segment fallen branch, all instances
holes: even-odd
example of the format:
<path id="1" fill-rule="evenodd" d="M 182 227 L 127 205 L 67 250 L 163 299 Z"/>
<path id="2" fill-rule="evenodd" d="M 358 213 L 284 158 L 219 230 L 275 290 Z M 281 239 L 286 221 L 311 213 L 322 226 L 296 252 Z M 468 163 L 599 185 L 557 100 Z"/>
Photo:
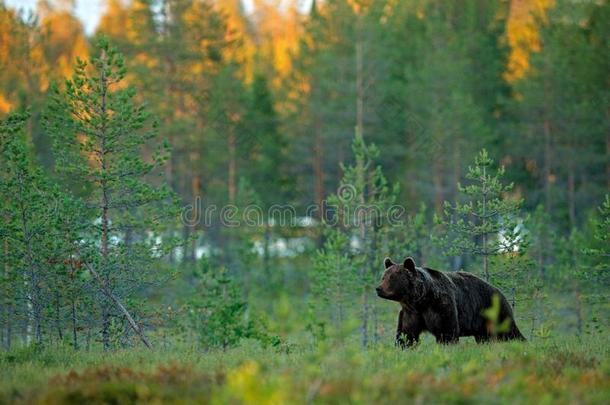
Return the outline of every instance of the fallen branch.
<path id="1" fill-rule="evenodd" d="M 112 292 L 105 283 L 100 276 L 88 263 L 84 262 L 84 264 L 87 269 L 94 277 L 97 280 L 102 291 L 108 298 L 110 298 L 126 317 L 130 325 L 134 331 L 139 337 L 143 343 L 147 348 L 153 350 L 152 346 L 144 334 L 142 330 L 135 321 L 128 311 L 116 296 Z"/>

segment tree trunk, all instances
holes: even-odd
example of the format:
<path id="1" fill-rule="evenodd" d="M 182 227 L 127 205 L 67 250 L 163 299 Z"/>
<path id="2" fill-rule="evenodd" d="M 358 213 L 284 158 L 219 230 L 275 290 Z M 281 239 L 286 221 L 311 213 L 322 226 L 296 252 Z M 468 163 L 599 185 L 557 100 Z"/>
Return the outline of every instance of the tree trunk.
<path id="1" fill-rule="evenodd" d="M 575 282 L 574 287 L 576 306 L 577 330 L 577 336 L 582 336 L 582 327 L 583 323 L 582 308 L 582 301 L 580 287 L 578 282 Z"/>
<path id="2" fill-rule="evenodd" d="M 71 302 L 71 312 L 72 328 L 72 332 L 73 346 L 74 350 L 78 350 L 77 328 L 77 317 L 76 304 L 74 299 L 72 299 Z"/>
<path id="3" fill-rule="evenodd" d="M 606 168 L 606 172 L 607 190 L 610 190 L 610 132 L 609 130 L 606 136 L 606 163 L 607 161 Z M 607 118 L 610 118 L 610 110 L 608 115 L 607 113 Z"/>
<path id="4" fill-rule="evenodd" d="M 544 131 L 544 165 L 543 169 L 544 181 L 545 208 L 546 212 L 551 212 L 552 207 L 551 184 L 551 170 L 552 160 L 551 152 L 552 154 L 551 145 L 551 131 L 550 122 L 546 118 L 543 125 Z"/>
<path id="5" fill-rule="evenodd" d="M 360 269 L 360 277 L 362 285 L 362 323 L 361 327 L 362 339 L 363 348 L 368 346 L 368 325 L 369 311 L 368 284 L 366 279 L 367 273 L 367 260 L 364 261 Z M 359 183 L 356 188 L 359 192 L 359 202 L 363 208 L 366 202 L 365 197 L 365 181 L 366 183 L 364 168 L 360 159 L 357 164 L 358 182 Z M 361 217 L 359 226 L 360 230 L 360 242 L 364 249 L 362 253 L 366 255 L 369 253 L 366 251 L 367 231 L 365 221 Z M 358 131 L 356 136 L 361 136 Z"/>
<path id="6" fill-rule="evenodd" d="M 118 298 L 114 295 L 112 291 L 100 276 L 88 263 L 84 263 L 88 270 L 97 281 L 99 286 L 102 291 L 117 307 L 120 311 L 126 318 L 129 324 L 137 335 L 141 338 L 140 339 L 146 347 L 152 350 L 152 346 L 144 334 L 141 328 L 135 321 L 131 315 Z"/>
<path id="7" fill-rule="evenodd" d="M 192 238 L 192 242 L 185 245 L 185 249 L 189 252 L 185 256 L 189 262 L 194 263 L 196 259 L 197 239 L 197 230 L 198 220 L 200 217 L 200 212 L 199 212 L 201 200 L 201 179 L 199 175 L 194 172 L 192 173 L 191 188 L 191 192 L 193 200 L 193 217 L 197 220 L 192 224 L 184 224 L 189 227 L 189 237 Z M 198 153 L 192 158 L 194 167 L 199 160 L 199 155 Z"/>
<path id="8" fill-rule="evenodd" d="M 458 185 L 461 179 L 461 167 L 462 159 L 459 141 L 456 141 L 454 147 L 454 153 L 453 176 L 453 194 L 448 198 L 453 200 L 458 193 Z"/>
<path id="9" fill-rule="evenodd" d="M 182 260 L 181 262 L 183 265 L 191 261 L 191 245 L 188 243 L 190 239 L 190 233 L 191 227 L 188 223 L 183 223 L 182 228 L 182 245 L 183 243 L 182 252 L 183 250 L 182 256 Z"/>
<path id="10" fill-rule="evenodd" d="M 102 231 L 100 244 L 102 261 L 101 262 L 102 276 L 106 285 L 110 284 L 109 253 L 109 192 L 106 180 L 102 179 L 101 184 L 102 198 L 101 205 L 102 209 L 101 216 Z M 107 169 L 105 156 L 106 154 L 106 137 L 105 118 L 107 115 L 106 102 L 107 80 L 104 69 L 100 69 L 101 73 L 102 93 L 102 102 L 100 115 L 104 118 L 100 132 L 101 142 L 100 160 L 102 173 L 106 174 Z M 102 311 L 102 341 L 104 350 L 110 350 L 110 313 L 108 301 L 105 299 L 101 299 Z M 101 59 L 105 61 L 105 55 L 101 55 Z"/>
<path id="11" fill-rule="evenodd" d="M 488 236 L 487 232 L 482 234 L 483 252 L 483 265 L 484 269 L 485 281 L 489 282 L 490 278 L 489 271 L 488 254 Z M 483 182 L 482 189 L 482 207 L 481 220 L 484 230 L 486 225 L 487 219 L 487 198 L 488 190 Z M 486 175 L 486 169 L 483 165 L 483 179 Z"/>
<path id="12" fill-rule="evenodd" d="M 3 343 L 6 350 L 10 350 L 11 346 L 12 329 L 13 309 L 13 304 L 9 295 L 9 291 L 6 291 L 5 304 L 4 302 L 5 323 L 5 335 Z M 8 281 L 10 276 L 10 270 L 8 260 L 9 250 L 8 239 L 5 237 L 3 249 L 4 251 L 3 276 L 4 280 L 4 284 L 7 289 L 9 285 Z"/>
<path id="13" fill-rule="evenodd" d="M 439 159 L 435 159 L 433 166 L 433 178 L 434 194 L 434 198 L 435 212 L 438 214 L 442 214 L 443 210 L 443 204 L 444 198 L 442 180 L 442 164 Z"/>
<path id="14" fill-rule="evenodd" d="M 364 134 L 363 122 L 364 118 L 364 101 L 363 68 L 363 41 L 361 37 L 361 21 L 359 16 L 358 23 L 358 37 L 356 43 L 356 136 L 363 138 Z M 369 287 L 367 281 L 367 269 L 368 261 L 365 260 L 360 270 L 360 276 L 362 284 L 362 321 L 361 330 L 363 347 L 368 347 L 368 327 L 370 306 L 369 301 Z M 367 181 L 365 170 L 361 161 L 358 161 L 358 184 L 357 188 L 360 192 L 359 201 L 363 208 L 365 205 L 365 188 Z M 365 256 L 370 252 L 366 251 L 367 232 L 366 225 L 364 218 L 360 218 L 360 242 L 365 250 L 363 252 Z"/>
<path id="15" fill-rule="evenodd" d="M 356 130 L 360 135 L 360 136 L 364 137 L 363 125 L 364 113 L 364 101 L 363 68 L 363 42 L 361 38 L 358 38 L 356 45 L 356 116 Z"/>
<path id="16" fill-rule="evenodd" d="M 42 345 L 42 310 L 41 293 L 39 283 L 39 269 L 34 257 L 33 240 L 33 235 L 30 222 L 27 216 L 29 208 L 24 205 L 25 193 L 25 188 L 22 173 L 18 173 L 17 178 L 19 185 L 19 208 L 21 216 L 21 223 L 23 235 L 23 239 L 26 249 L 25 255 L 26 269 L 26 276 L 29 281 L 29 301 L 30 319 L 33 324 L 35 342 Z"/>
<path id="17" fill-rule="evenodd" d="M 228 132 L 228 195 L 230 204 L 235 204 L 237 187 L 236 186 L 236 137 L 234 131 L 235 129 L 231 126 L 234 124 L 230 123 L 231 127 Z"/>
<path id="18" fill-rule="evenodd" d="M 264 247 L 263 256 L 263 269 L 266 280 L 270 280 L 271 275 L 270 262 L 271 262 L 270 257 L 270 252 L 271 232 L 269 223 L 268 222 L 264 224 L 264 242 L 263 249 Z"/>
<path id="19" fill-rule="evenodd" d="M 575 197 L 575 172 L 574 166 L 573 159 L 568 159 L 568 207 L 570 226 L 570 230 L 576 229 L 576 220 Z"/>
<path id="20" fill-rule="evenodd" d="M 58 293 L 56 291 L 55 296 L 55 319 L 56 329 L 58 336 L 59 341 L 63 341 L 63 334 L 61 322 L 60 303 L 60 298 Z"/>
<path id="21" fill-rule="evenodd" d="M 314 135 L 313 158 L 314 184 L 314 202 L 317 207 L 316 215 L 318 220 L 323 220 L 323 211 L 325 208 L 323 205 L 325 196 L 324 185 L 324 177 L 325 179 L 323 163 L 323 147 L 321 130 L 321 126 L 318 118 L 316 116 L 314 126 Z"/>
<path id="22" fill-rule="evenodd" d="M 368 266 L 371 270 L 371 278 L 375 279 L 376 273 L 376 269 L 377 267 L 374 262 L 376 252 L 378 251 L 378 246 L 377 231 L 375 223 L 373 223 L 370 229 L 371 245 L 367 255 Z M 373 327 L 373 342 L 378 343 L 380 338 L 379 333 L 379 327 L 377 310 L 376 301 L 372 301 L 371 308 Z M 373 179 L 371 179 L 371 188 L 373 185 Z M 371 175 L 372 178 L 372 172 Z"/>

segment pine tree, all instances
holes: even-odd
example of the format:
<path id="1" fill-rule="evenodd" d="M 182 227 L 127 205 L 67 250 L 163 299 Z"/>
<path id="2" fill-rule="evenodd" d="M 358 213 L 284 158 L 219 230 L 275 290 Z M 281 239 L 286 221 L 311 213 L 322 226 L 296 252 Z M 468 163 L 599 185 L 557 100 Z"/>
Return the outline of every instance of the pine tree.
<path id="1" fill-rule="evenodd" d="M 235 280 L 229 276 L 226 268 L 222 267 L 214 271 L 205 258 L 201 262 L 201 268 L 195 272 L 195 282 L 199 285 L 197 296 L 189 301 L 187 305 L 193 329 L 198 332 L 201 344 L 207 349 L 213 347 L 219 347 L 224 350 L 238 343 L 240 339 L 254 336 L 254 323 L 246 319 L 247 303 L 244 299 L 242 292 Z"/>
<path id="2" fill-rule="evenodd" d="M 311 276 L 311 293 L 315 298 L 312 303 L 318 313 L 328 315 L 317 318 L 318 323 L 325 326 L 329 319 L 337 327 L 343 324 L 354 309 L 353 302 L 353 293 L 359 289 L 360 285 L 358 276 L 357 265 L 350 251 L 350 238 L 339 230 L 332 229 L 327 232 L 324 247 L 316 252 L 313 263 L 313 272 Z"/>
<path id="3" fill-rule="evenodd" d="M 481 23 L 471 21 L 478 19 L 468 1 L 462 6 L 466 9 L 459 12 L 450 5 L 439 2 L 430 2 L 426 8 L 425 23 L 415 18 L 411 59 L 401 79 L 403 91 L 397 95 L 402 104 L 399 114 L 401 124 L 398 148 L 403 149 L 406 159 L 401 159 L 406 170 L 406 189 L 411 197 L 434 199 L 434 211 L 439 215 L 442 211 L 442 201 L 451 201 L 458 192 L 456 185 L 464 168 L 464 161 L 482 147 L 488 145 L 493 135 L 488 123 L 488 106 L 493 105 L 496 90 L 492 81 L 485 82 L 478 75 L 493 76 L 493 63 L 479 60 L 487 54 L 477 52 L 477 47 L 484 46 L 483 37 L 488 34 L 474 27 Z M 481 100 L 480 93 L 485 93 L 489 100 Z M 422 156 L 426 156 L 427 164 L 421 164 Z M 453 13 L 464 14 L 454 19 Z"/>
<path id="4" fill-rule="evenodd" d="M 594 236 L 596 240 L 600 243 L 600 247 L 591 249 L 589 252 L 601 258 L 606 258 L 610 257 L 610 196 L 606 193 L 605 199 L 599 209 L 599 219 L 596 225 Z"/>
<path id="5" fill-rule="evenodd" d="M 600 207 L 598 206 L 597 215 L 590 219 L 592 229 L 584 229 L 582 233 L 592 234 L 585 243 L 585 247 L 582 249 L 590 262 L 590 266 L 584 274 L 584 278 L 598 286 L 604 286 L 608 285 L 610 270 L 609 260 L 610 254 L 610 196 L 607 194 Z M 603 288 L 600 294 L 600 302 L 607 302 L 607 293 Z"/>
<path id="6" fill-rule="evenodd" d="M 381 167 L 375 165 L 375 160 L 379 155 L 378 149 L 373 145 L 367 145 L 359 132 L 356 132 L 352 148 L 355 160 L 353 165 L 340 165 L 344 174 L 336 194 L 329 196 L 328 207 L 336 211 L 332 216 L 324 215 L 327 219 L 326 226 L 339 232 L 344 236 L 330 238 L 318 254 L 318 264 L 344 257 L 350 259 L 345 263 L 332 265 L 328 270 L 329 275 L 322 277 L 319 273 L 317 279 L 322 283 L 314 289 L 324 291 L 325 287 L 323 283 L 333 280 L 342 279 L 349 285 L 353 283 L 361 298 L 359 314 L 361 337 L 363 346 L 368 346 L 370 337 L 370 331 L 373 330 L 373 338 L 377 340 L 377 316 L 375 308 L 375 302 L 371 300 L 372 285 L 377 279 L 382 258 L 379 251 L 379 246 L 383 231 L 392 224 L 388 213 L 395 200 L 397 193 L 397 187 L 391 187 L 382 173 Z M 318 268 L 318 273 L 323 269 Z"/>
<path id="7" fill-rule="evenodd" d="M 514 99 L 512 104 L 518 123 L 515 129 L 524 135 L 519 137 L 507 136 L 517 141 L 510 149 L 528 163 L 525 169 L 535 182 L 529 190 L 530 200 L 536 204 L 542 203 L 561 233 L 567 235 L 582 222 L 584 213 L 602 197 L 607 190 L 608 178 L 602 179 L 601 173 L 608 169 L 608 154 L 607 105 L 607 58 L 600 57 L 604 52 L 604 42 L 597 38 L 599 28 L 594 23 L 597 18 L 607 12 L 608 6 L 560 1 L 547 12 L 548 17 L 540 28 L 539 36 L 541 49 L 530 57 L 530 67 L 525 76 L 513 84 Z"/>
<path id="8" fill-rule="evenodd" d="M 458 184 L 458 189 L 464 202 L 457 201 L 454 205 L 448 202 L 444 202 L 444 217 L 436 217 L 436 222 L 441 225 L 446 236 L 437 237 L 437 242 L 444 248 L 446 256 L 469 255 L 481 257 L 483 262 L 483 273 L 486 281 L 490 281 L 490 257 L 512 253 L 524 248 L 523 232 L 518 217 L 522 201 L 507 198 L 506 194 L 512 190 L 513 184 L 503 184 L 504 167 L 493 170 L 493 161 L 484 148 L 475 158 L 475 165 L 469 167 L 465 178 L 471 183 L 465 186 Z"/>
<path id="9" fill-rule="evenodd" d="M 81 220 L 88 223 L 89 244 L 80 251 L 81 259 L 98 282 L 102 295 L 97 299 L 101 312 L 103 347 L 108 350 L 111 346 L 110 325 L 119 316 L 125 318 L 148 347 L 148 342 L 122 302 L 127 298 L 131 304 L 136 302 L 137 292 L 158 278 L 152 267 L 156 261 L 175 246 L 172 240 L 159 242 L 167 220 L 175 220 L 177 212 L 171 193 L 165 185 L 155 186 L 149 182 L 167 159 L 168 147 L 160 144 L 150 163 L 141 157 L 143 145 L 156 141 L 156 125 L 143 107 L 134 104 L 135 90 L 121 85 L 126 73 L 122 56 L 102 37 L 97 43 L 94 55 L 89 62 L 79 60 L 72 79 L 66 81 L 66 92 L 55 92 L 45 120 L 46 131 L 53 137 L 58 172 L 72 179 L 78 179 L 78 184 L 73 184 L 87 206 L 87 215 Z"/>
<path id="10" fill-rule="evenodd" d="M 10 318 L 24 316 L 27 333 L 25 338 L 28 343 L 31 338 L 38 344 L 43 344 L 44 310 L 47 298 L 44 286 L 48 281 L 49 276 L 45 262 L 47 255 L 46 242 L 49 235 L 53 208 L 49 185 L 44 178 L 41 169 L 33 166 L 29 157 L 25 140 L 25 127 L 30 113 L 14 113 L 0 123 L 0 130 L 4 173 L 0 180 L 0 195 L 5 196 L 7 200 L 0 213 L 2 224 L 0 231 L 3 243 L 4 278 L 8 281 L 4 284 L 8 319 L 4 322 L 11 322 Z"/>

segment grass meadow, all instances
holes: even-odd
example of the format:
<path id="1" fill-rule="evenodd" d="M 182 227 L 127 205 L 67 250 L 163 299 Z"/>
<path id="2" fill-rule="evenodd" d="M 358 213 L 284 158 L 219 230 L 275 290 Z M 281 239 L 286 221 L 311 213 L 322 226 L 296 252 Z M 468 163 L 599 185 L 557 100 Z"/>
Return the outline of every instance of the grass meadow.
<path id="1" fill-rule="evenodd" d="M 186 347 L 154 350 L 134 349 L 106 353 L 100 350 L 74 352 L 69 346 L 41 349 L 29 348 L 0 354 L 0 403 L 82 404 L 115 403 L 288 404 L 488 403 L 497 404 L 610 404 L 610 339 L 599 337 L 540 339 L 525 343 L 515 342 L 478 345 L 468 339 L 455 346 L 438 346 L 429 338 L 413 350 L 401 351 L 384 342 L 364 350 L 353 340 L 331 340 L 315 345 L 292 345 L 279 348 L 263 348 L 256 342 L 246 341 L 237 348 L 205 352 Z"/>

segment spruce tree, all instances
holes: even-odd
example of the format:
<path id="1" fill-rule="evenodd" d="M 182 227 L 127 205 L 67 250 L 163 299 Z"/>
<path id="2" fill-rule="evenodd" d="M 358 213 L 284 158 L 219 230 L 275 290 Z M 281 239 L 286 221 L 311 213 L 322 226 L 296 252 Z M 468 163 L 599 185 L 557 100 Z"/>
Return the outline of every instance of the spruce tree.
<path id="1" fill-rule="evenodd" d="M 436 222 L 442 226 L 444 235 L 435 239 L 444 248 L 446 256 L 469 255 L 482 258 L 483 264 L 483 273 L 486 281 L 490 281 L 490 257 L 512 253 L 525 247 L 522 229 L 518 222 L 522 200 L 506 198 L 506 194 L 512 190 L 514 184 L 503 184 L 502 179 L 504 172 L 503 166 L 494 171 L 493 162 L 487 152 L 484 148 L 475 158 L 475 165 L 469 167 L 466 177 L 470 184 L 463 186 L 458 183 L 459 197 L 455 204 L 445 201 L 444 206 L 444 216 L 436 218 Z"/>
<path id="2" fill-rule="evenodd" d="M 87 212 L 82 221 L 88 224 L 86 244 L 79 249 L 81 259 L 96 280 L 102 293 L 97 299 L 101 314 L 101 328 L 103 347 L 108 350 L 111 346 L 111 324 L 125 319 L 146 345 L 150 345 L 124 303 L 128 298 L 130 308 L 135 306 L 139 292 L 159 278 L 154 269 L 156 261 L 174 247 L 173 240 L 162 239 L 164 226 L 170 220 L 175 220 L 177 209 L 171 193 L 164 184 L 155 185 L 151 182 L 168 157 L 168 146 L 160 145 L 148 161 L 142 157 L 143 148 L 155 142 L 157 126 L 143 106 L 134 104 L 135 91 L 123 82 L 126 72 L 123 58 L 104 38 L 100 38 L 89 62 L 78 60 L 73 77 L 66 82 L 64 91 L 55 90 L 44 121 L 47 132 L 53 137 L 57 171 L 71 181 L 75 192 L 82 197 Z"/>

